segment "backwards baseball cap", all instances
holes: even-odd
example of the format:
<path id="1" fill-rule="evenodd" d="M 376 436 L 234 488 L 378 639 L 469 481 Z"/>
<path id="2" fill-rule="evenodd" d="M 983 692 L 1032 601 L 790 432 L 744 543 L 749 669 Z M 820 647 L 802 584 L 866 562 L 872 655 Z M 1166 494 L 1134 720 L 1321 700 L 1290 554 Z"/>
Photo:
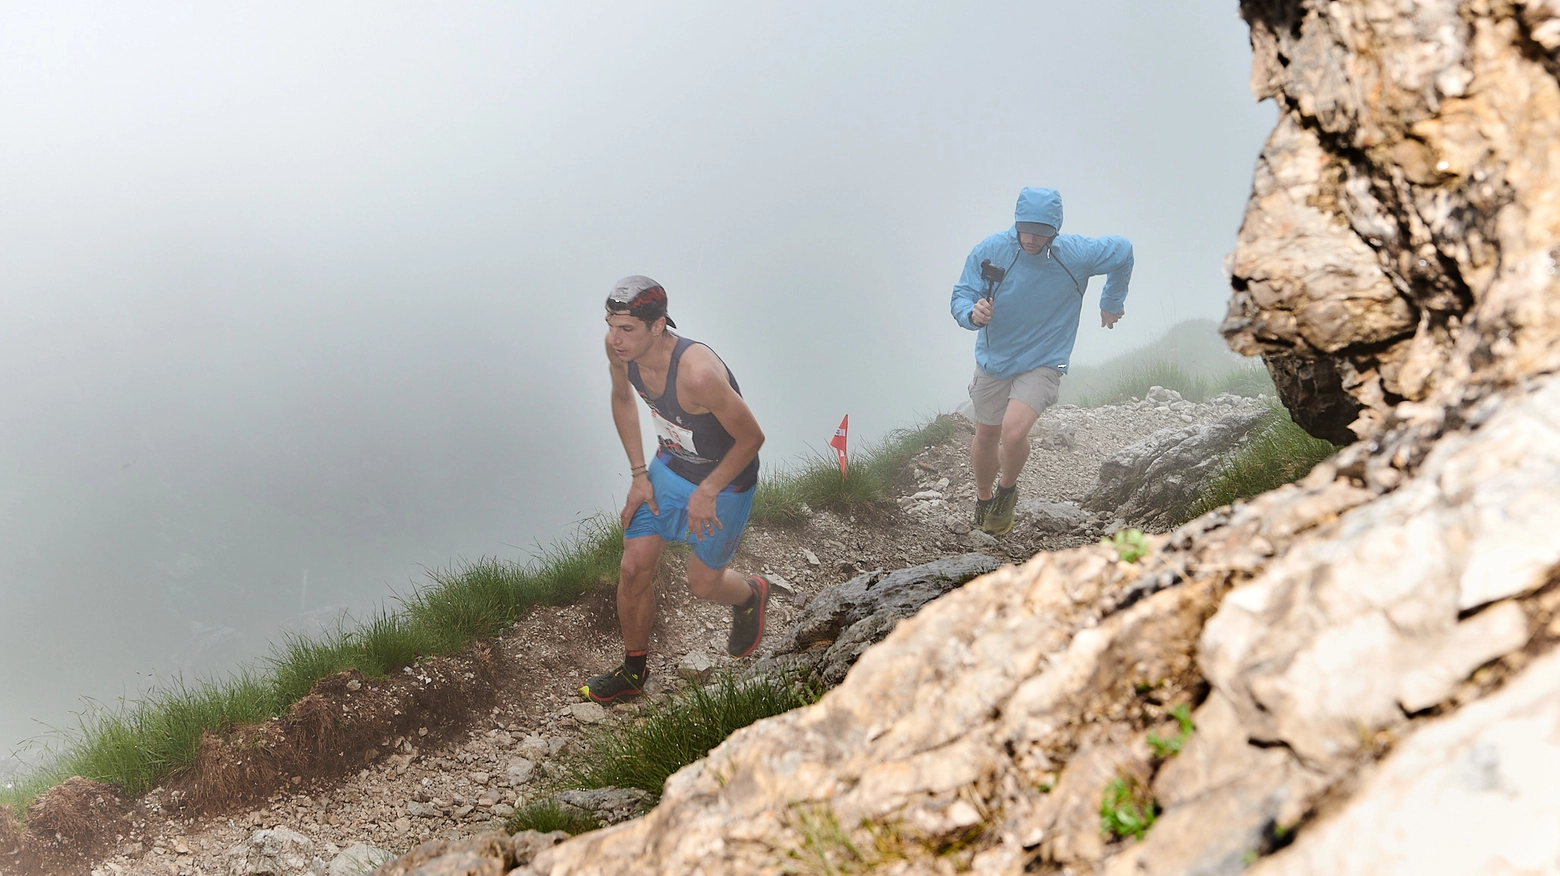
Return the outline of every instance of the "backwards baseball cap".
<path id="1" fill-rule="evenodd" d="M 1051 238 L 1057 236 L 1058 230 L 1055 226 L 1037 222 L 1019 221 L 1014 223 L 1017 231 L 1041 236 Z"/>
<path id="2" fill-rule="evenodd" d="M 606 310 L 615 313 L 625 313 L 647 322 L 665 317 L 667 327 L 676 328 L 676 324 L 667 314 L 667 295 L 663 287 L 651 278 L 641 275 L 632 275 L 617 281 L 606 300 Z"/>

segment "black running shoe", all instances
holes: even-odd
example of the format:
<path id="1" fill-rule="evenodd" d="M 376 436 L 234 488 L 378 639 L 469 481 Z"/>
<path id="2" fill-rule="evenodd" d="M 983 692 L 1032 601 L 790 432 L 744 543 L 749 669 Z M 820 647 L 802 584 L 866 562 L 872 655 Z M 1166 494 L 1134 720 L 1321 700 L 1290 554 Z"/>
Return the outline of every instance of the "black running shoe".
<path id="1" fill-rule="evenodd" d="M 588 699 L 598 703 L 609 704 L 631 700 L 641 695 L 648 675 L 648 669 L 642 674 L 636 674 L 624 664 L 610 672 L 592 677 L 579 689 L 581 694 Z"/>
<path id="2" fill-rule="evenodd" d="M 972 528 L 976 530 L 985 531 L 986 529 L 988 517 L 994 499 L 988 499 L 982 500 L 977 498 Z"/>
<path id="3" fill-rule="evenodd" d="M 748 656 L 758 645 L 764 632 L 767 602 L 769 595 L 769 582 L 762 576 L 754 575 L 745 579 L 753 592 L 753 597 L 744 604 L 732 607 L 733 615 L 732 629 L 728 640 L 727 651 L 733 657 L 740 658 Z"/>
<path id="4" fill-rule="evenodd" d="M 1016 499 L 1016 485 L 1012 487 L 1004 487 L 998 486 L 993 498 L 993 503 L 988 515 L 986 523 L 986 531 L 995 536 L 1006 535 L 1013 527 Z"/>

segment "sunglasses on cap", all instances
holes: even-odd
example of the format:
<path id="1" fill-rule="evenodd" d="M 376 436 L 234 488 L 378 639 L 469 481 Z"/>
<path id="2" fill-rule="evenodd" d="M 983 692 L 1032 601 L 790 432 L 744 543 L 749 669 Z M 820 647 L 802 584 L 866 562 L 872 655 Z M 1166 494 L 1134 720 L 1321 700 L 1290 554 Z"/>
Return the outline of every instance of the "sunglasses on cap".
<path id="1" fill-rule="evenodd" d="M 649 321 L 664 317 L 668 327 L 676 328 L 676 325 L 666 313 L 667 307 L 667 297 L 663 287 L 657 285 L 636 290 L 631 295 L 627 289 L 616 289 L 606 298 L 605 307 L 608 312 L 616 314 L 627 314 L 636 318 Z"/>

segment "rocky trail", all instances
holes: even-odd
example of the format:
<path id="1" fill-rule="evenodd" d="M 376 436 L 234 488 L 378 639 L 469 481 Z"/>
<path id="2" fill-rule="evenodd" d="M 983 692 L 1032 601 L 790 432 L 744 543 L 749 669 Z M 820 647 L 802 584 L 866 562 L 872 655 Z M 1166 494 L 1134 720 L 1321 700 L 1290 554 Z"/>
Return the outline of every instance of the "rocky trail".
<path id="1" fill-rule="evenodd" d="M 613 586 L 605 583 L 571 606 L 538 608 L 516 623 L 469 672 L 418 665 L 396 680 L 417 689 L 425 720 L 395 724 L 401 731 L 341 745 L 342 754 L 237 807 L 254 789 L 231 785 L 231 797 L 194 796 L 174 783 L 122 805 L 120 818 L 104 818 L 112 808 L 98 804 L 93 817 L 105 819 L 97 852 L 71 869 L 95 874 L 359 874 L 430 839 L 451 839 L 501 829 L 506 816 L 535 797 L 559 763 L 582 752 L 587 732 L 635 718 L 641 703 L 606 708 L 580 700 L 576 691 L 581 679 L 617 660 L 618 644 Z M 961 418 L 952 439 L 918 454 L 899 478 L 897 508 L 847 517 L 820 511 L 800 528 L 750 527 L 733 568 L 777 576 L 793 591 L 772 601 L 765 647 L 784 637 L 811 601 L 864 573 L 900 569 L 967 552 L 979 552 L 1001 563 L 1023 562 L 1036 553 L 1090 543 L 1127 522 L 1081 509 L 1107 459 L 1151 435 L 1222 422 L 1254 422 L 1264 403 L 1229 395 L 1198 405 L 1161 390 L 1143 401 L 1091 409 L 1060 405 L 1046 412 L 1032 434 L 1035 450 L 1021 480 L 1018 519 L 1013 531 L 1000 539 L 969 528 L 974 492 L 968 465 L 969 423 Z M 692 600 L 681 583 L 681 557 L 669 551 L 657 580 L 660 616 L 653 634 L 647 702 L 716 670 L 742 668 L 722 651 L 730 617 L 724 608 Z M 608 822 L 628 817 L 642 801 L 630 794 L 591 801 Z M 345 677 L 334 690 L 343 703 L 366 700 L 375 682 Z M 454 694 L 440 698 L 427 693 L 441 687 Z"/>

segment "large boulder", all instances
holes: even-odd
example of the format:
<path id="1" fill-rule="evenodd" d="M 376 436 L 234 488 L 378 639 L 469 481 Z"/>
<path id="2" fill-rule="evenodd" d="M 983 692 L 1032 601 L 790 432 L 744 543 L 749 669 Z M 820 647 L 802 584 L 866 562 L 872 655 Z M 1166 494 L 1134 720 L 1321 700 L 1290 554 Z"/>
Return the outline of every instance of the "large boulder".
<path id="1" fill-rule="evenodd" d="M 1215 422 L 1162 430 L 1112 455 L 1102 463 L 1095 485 L 1082 501 L 1083 509 L 1106 513 L 1145 527 L 1162 528 L 1180 521 L 1239 445 L 1269 415 L 1264 409 L 1233 409 Z"/>
<path id="2" fill-rule="evenodd" d="M 811 601 L 790 629 L 765 647 L 761 670 L 777 665 L 793 671 L 799 670 L 829 686 L 837 685 L 866 649 L 884 638 L 900 621 L 917 613 L 924 605 L 971 580 L 1000 566 L 998 561 L 984 554 L 967 553 L 888 573 L 879 570 L 859 575 L 839 586 L 826 591 Z"/>

